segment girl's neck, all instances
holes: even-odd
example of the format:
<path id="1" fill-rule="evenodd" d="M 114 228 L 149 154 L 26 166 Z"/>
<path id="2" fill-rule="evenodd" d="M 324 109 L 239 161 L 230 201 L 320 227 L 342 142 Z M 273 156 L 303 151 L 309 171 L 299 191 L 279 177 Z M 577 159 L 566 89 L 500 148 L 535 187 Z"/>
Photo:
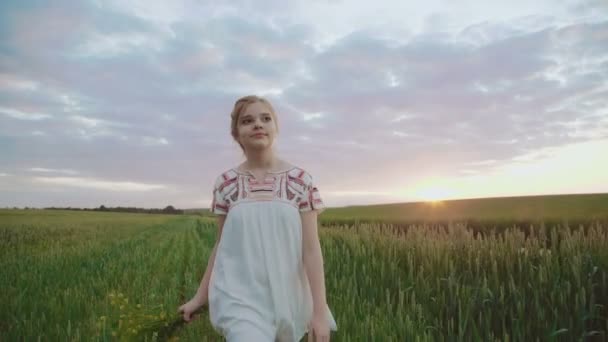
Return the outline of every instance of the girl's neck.
<path id="1" fill-rule="evenodd" d="M 265 149 L 261 150 L 246 151 L 246 155 L 247 159 L 242 165 L 243 168 L 249 170 L 272 170 L 277 168 L 281 166 L 281 160 L 276 157 L 271 149 Z"/>

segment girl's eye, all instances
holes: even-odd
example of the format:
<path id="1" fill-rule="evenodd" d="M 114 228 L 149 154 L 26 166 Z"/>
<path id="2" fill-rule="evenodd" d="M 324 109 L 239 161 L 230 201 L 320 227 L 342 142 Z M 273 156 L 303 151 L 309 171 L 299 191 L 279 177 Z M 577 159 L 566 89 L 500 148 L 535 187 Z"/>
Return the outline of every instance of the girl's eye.
<path id="1" fill-rule="evenodd" d="M 245 119 L 240 122 L 243 124 L 247 124 L 253 121 L 251 120 L 253 119 L 247 118 L 249 119 Z M 262 119 L 266 122 L 271 121 L 271 117 L 267 116 Z"/>

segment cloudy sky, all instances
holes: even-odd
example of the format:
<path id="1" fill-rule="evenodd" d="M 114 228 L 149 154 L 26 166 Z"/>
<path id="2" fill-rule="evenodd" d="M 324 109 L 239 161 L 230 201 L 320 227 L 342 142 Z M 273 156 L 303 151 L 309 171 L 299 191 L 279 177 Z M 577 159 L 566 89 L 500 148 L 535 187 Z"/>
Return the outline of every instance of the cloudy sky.
<path id="1" fill-rule="evenodd" d="M 229 1 L 230 5 L 217 5 L 218 1 L 88 1 L 3 1 L 0 5 L 0 206 L 118 206 L 163 207 L 170 204 L 180 208 L 209 207 L 213 181 L 218 174 L 244 160 L 240 150 L 229 134 L 229 115 L 236 98 L 251 94 L 267 96 L 278 112 L 280 131 L 275 147 L 279 156 L 311 172 L 327 206 L 457 198 L 540 194 L 608 192 L 608 2 L 600 0 L 424 1 Z"/>

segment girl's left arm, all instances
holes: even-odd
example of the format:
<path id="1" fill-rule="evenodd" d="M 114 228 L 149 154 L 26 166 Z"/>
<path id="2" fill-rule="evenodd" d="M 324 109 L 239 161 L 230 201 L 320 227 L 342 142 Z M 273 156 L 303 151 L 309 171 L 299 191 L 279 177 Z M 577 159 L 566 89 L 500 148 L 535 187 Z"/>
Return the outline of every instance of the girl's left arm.
<path id="1" fill-rule="evenodd" d="M 310 284 L 313 301 L 313 314 L 326 314 L 326 295 L 323 258 L 319 239 L 317 221 L 317 212 L 313 210 L 305 212 L 301 212 L 302 230 L 302 243 L 303 261 Z"/>

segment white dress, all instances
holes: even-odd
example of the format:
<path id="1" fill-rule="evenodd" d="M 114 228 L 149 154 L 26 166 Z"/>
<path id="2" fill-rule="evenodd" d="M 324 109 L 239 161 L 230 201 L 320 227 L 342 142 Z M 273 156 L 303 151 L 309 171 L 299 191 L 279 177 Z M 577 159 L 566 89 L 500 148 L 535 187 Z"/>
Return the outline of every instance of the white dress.
<path id="1" fill-rule="evenodd" d="M 209 303 L 210 323 L 223 336 L 239 321 L 247 320 L 266 330 L 269 334 L 276 335 L 276 341 L 295 342 L 300 340 L 308 330 L 307 326 L 312 317 L 313 307 L 312 295 L 302 256 L 302 228 L 300 211 L 317 210 L 318 214 L 324 210 L 324 204 L 310 174 L 298 166 L 287 170 L 267 173 L 265 180 L 257 182 L 251 173 L 232 168 L 222 173 L 215 181 L 211 209 L 213 213 L 226 216 L 221 239 L 217 248 L 215 261 L 209 282 Z M 337 325 L 329 306 L 326 306 L 330 329 L 336 331 Z"/>

